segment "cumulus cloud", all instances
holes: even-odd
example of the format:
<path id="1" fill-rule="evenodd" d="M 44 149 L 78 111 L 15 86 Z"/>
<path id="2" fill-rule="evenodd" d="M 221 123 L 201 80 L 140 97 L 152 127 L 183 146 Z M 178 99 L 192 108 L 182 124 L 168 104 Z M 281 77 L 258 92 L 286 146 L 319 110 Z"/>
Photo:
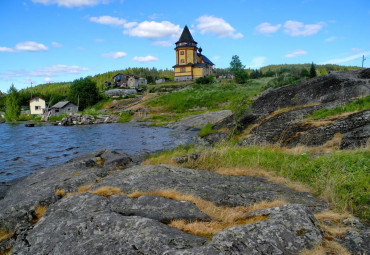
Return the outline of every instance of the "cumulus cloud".
<path id="1" fill-rule="evenodd" d="M 151 62 L 158 61 L 158 58 L 157 58 L 153 56 L 149 55 L 144 57 L 138 57 L 136 56 L 132 59 L 135 61 L 142 63 L 147 63 Z"/>
<path id="2" fill-rule="evenodd" d="M 57 42 L 52 42 L 52 46 L 56 48 L 60 48 L 64 46 L 63 45 Z"/>
<path id="3" fill-rule="evenodd" d="M 52 79 L 49 77 L 45 77 L 44 81 L 45 79 L 45 82 L 50 83 L 48 82 L 52 82 Z"/>
<path id="4" fill-rule="evenodd" d="M 32 2 L 36 3 L 40 3 L 46 5 L 57 4 L 58 6 L 69 7 L 67 8 L 86 6 L 94 6 L 100 4 L 105 4 L 109 2 L 111 0 L 32 0 Z"/>
<path id="5" fill-rule="evenodd" d="M 291 36 L 309 36 L 313 35 L 317 33 L 322 29 L 325 24 L 324 22 L 320 22 L 315 24 L 306 24 L 306 25 L 301 22 L 289 20 L 285 22 L 284 27 L 284 32 Z"/>
<path id="6" fill-rule="evenodd" d="M 132 36 L 151 39 L 157 39 L 178 34 L 180 30 L 180 26 L 167 21 L 158 22 L 152 21 L 143 21 L 145 22 L 137 23 L 127 23 L 131 25 L 129 26 L 125 26 L 126 30 L 124 30 L 124 33 L 129 35 Z"/>
<path id="7" fill-rule="evenodd" d="M 127 23 L 125 19 L 109 16 L 100 16 L 98 17 L 90 17 L 89 21 L 93 22 L 106 25 L 118 26 L 122 26 Z"/>
<path id="8" fill-rule="evenodd" d="M 31 41 L 25 41 L 27 42 L 22 42 L 17 44 L 12 48 L 4 47 L 0 47 L 0 52 L 14 52 L 27 51 L 32 52 L 47 51 L 48 49 L 48 47 L 43 44 Z"/>
<path id="9" fill-rule="evenodd" d="M 268 59 L 267 58 L 262 56 L 258 56 L 258 57 L 253 58 L 250 65 L 249 64 L 249 68 L 254 69 L 256 69 L 261 67 L 266 63 L 264 62 Z"/>
<path id="10" fill-rule="evenodd" d="M 306 55 L 307 53 L 306 51 L 299 49 L 297 50 L 296 50 L 292 52 L 285 55 L 286 58 L 292 58 L 294 57 Z"/>
<path id="11" fill-rule="evenodd" d="M 271 23 L 266 22 L 259 24 L 256 28 L 256 30 L 257 32 L 262 34 L 267 35 L 277 32 L 280 29 L 281 25 L 282 24 L 272 25 Z"/>
<path id="12" fill-rule="evenodd" d="M 235 28 L 234 28 L 227 22 L 224 19 L 212 16 L 204 15 L 195 20 L 198 22 L 197 27 L 201 32 L 203 34 L 208 33 L 216 35 L 220 37 L 230 37 L 236 39 L 242 38 L 244 36 L 240 33 L 236 33 Z"/>
<path id="13" fill-rule="evenodd" d="M 107 53 L 103 53 L 102 56 L 103 57 L 110 58 L 119 59 L 117 58 L 122 58 L 128 55 L 126 54 L 128 53 L 122 52 L 111 52 Z"/>
<path id="14" fill-rule="evenodd" d="M 360 58 L 362 58 L 362 56 L 366 56 L 370 55 L 370 51 L 366 51 L 368 52 L 364 52 L 356 54 L 343 58 L 337 58 L 328 60 L 321 63 L 319 63 L 323 65 L 326 64 L 339 64 L 348 62 L 352 61 L 356 59 L 359 59 L 359 60 L 358 64 L 361 65 Z"/>

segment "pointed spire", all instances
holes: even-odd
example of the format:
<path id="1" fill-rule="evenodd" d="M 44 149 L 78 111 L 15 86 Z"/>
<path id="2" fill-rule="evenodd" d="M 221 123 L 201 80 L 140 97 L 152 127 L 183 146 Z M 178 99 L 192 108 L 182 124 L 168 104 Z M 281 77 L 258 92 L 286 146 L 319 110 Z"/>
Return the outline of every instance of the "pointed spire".
<path id="1" fill-rule="evenodd" d="M 177 43 L 180 42 L 194 42 L 196 43 L 193 38 L 191 34 L 189 29 L 188 28 L 186 24 L 181 35 Z"/>

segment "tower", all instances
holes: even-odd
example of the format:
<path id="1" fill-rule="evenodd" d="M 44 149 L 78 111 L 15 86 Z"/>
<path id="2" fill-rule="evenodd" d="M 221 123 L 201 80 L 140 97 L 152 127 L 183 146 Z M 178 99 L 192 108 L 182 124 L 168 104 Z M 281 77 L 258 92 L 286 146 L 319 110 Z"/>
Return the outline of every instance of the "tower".
<path id="1" fill-rule="evenodd" d="M 175 52 L 176 50 L 176 65 L 173 66 L 174 70 L 174 81 L 182 81 L 191 80 L 211 74 L 212 70 L 213 63 L 201 53 L 203 49 L 199 48 L 199 53 L 197 53 L 198 48 L 197 45 L 198 44 L 193 38 L 187 26 L 185 26 L 183 31 L 179 39 L 176 43 Z"/>

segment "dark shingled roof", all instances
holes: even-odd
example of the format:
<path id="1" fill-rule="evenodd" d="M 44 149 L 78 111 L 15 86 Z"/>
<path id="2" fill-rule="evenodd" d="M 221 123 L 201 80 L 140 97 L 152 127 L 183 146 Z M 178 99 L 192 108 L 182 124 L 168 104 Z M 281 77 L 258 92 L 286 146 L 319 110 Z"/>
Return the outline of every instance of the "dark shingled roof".
<path id="1" fill-rule="evenodd" d="M 69 103 L 71 102 L 69 101 L 61 101 L 57 103 L 50 108 L 62 108 L 68 104 Z"/>
<path id="2" fill-rule="evenodd" d="M 196 53 L 199 55 L 197 56 L 201 56 L 203 61 L 208 64 L 213 65 L 215 64 L 206 57 L 206 56 L 199 53 Z"/>
<path id="3" fill-rule="evenodd" d="M 195 42 L 186 24 L 184 28 L 184 29 L 178 41 L 179 42 Z"/>

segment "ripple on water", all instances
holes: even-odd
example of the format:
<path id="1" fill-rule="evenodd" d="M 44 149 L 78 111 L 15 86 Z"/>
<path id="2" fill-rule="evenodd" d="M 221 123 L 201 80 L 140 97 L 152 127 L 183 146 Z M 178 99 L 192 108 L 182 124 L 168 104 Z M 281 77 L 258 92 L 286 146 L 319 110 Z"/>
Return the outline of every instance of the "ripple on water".
<path id="1" fill-rule="evenodd" d="M 42 125 L 31 129 L 21 125 L 0 124 L 0 182 L 7 181 L 24 176 L 28 175 L 41 168 L 63 163 L 74 157 L 78 154 L 105 148 L 116 150 L 121 150 L 131 155 L 144 150 L 151 151 L 155 151 L 173 148 L 179 144 L 183 144 L 190 141 L 191 137 L 197 133 L 194 131 L 187 131 L 183 134 L 176 133 L 172 129 L 157 127 L 150 127 L 129 123 L 122 124 L 109 124 L 65 127 L 48 125 Z"/>

